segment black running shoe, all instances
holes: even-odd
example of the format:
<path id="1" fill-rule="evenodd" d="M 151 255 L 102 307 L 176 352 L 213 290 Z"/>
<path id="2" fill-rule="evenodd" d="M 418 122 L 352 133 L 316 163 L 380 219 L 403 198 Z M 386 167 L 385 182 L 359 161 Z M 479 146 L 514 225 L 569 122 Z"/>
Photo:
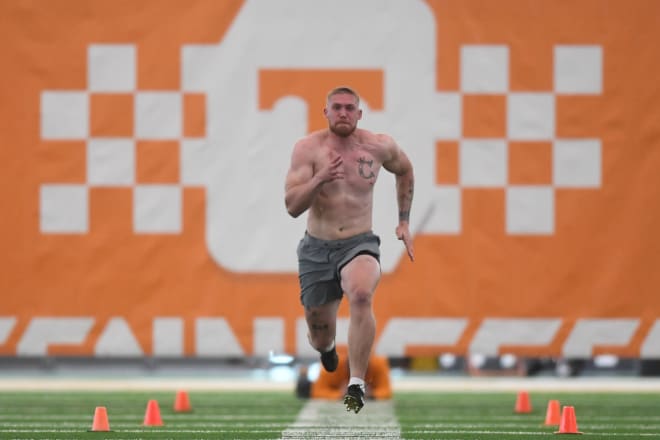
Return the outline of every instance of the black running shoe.
<path id="1" fill-rule="evenodd" d="M 337 369 L 338 363 L 338 356 L 336 351 L 336 347 L 334 347 L 329 351 L 321 354 L 321 362 L 325 370 L 329 372 L 333 372 Z"/>
<path id="2" fill-rule="evenodd" d="M 346 394 L 344 397 L 344 403 L 348 412 L 353 411 L 357 414 L 361 410 L 364 405 L 364 393 L 360 385 L 355 384 L 349 386 Z"/>

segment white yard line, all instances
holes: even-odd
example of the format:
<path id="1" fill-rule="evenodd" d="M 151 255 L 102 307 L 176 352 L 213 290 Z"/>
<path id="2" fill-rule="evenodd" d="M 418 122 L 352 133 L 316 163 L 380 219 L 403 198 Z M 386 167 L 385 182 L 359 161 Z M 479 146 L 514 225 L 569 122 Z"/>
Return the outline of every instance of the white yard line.
<path id="1" fill-rule="evenodd" d="M 282 440 L 301 439 L 400 439 L 400 427 L 397 421 L 392 401 L 367 401 L 363 409 L 357 414 L 347 411 L 341 401 L 317 400 L 313 399 L 308 401 L 299 414 L 295 423 L 282 433 Z"/>
<path id="2" fill-rule="evenodd" d="M 435 392 L 442 391 L 471 392 L 507 392 L 524 390 L 541 392 L 545 391 L 588 392 L 645 392 L 656 393 L 660 392 L 660 377 L 581 377 L 577 378 L 537 377 L 524 378 L 514 377 L 435 377 L 427 378 L 419 376 L 412 377 L 401 377 L 393 382 L 394 391 L 424 391 Z"/>
<path id="3" fill-rule="evenodd" d="M 101 377 L 93 378 L 38 375 L 24 376 L 4 376 L 0 372 L 0 391 L 29 391 L 124 390 L 176 390 L 183 389 L 191 391 L 294 391 L 295 383 L 291 381 L 274 381 L 260 378 L 242 377 L 163 377 Z M 429 375 L 427 376 L 394 377 L 392 381 L 393 391 L 446 392 L 490 392 L 512 392 L 520 390 L 535 391 L 615 392 L 641 392 L 660 393 L 660 378 L 652 377 L 633 377 L 537 378 L 499 378 L 441 377 Z"/>
<path id="4" fill-rule="evenodd" d="M 154 378 L 133 377 L 123 378 L 95 378 L 35 377 L 0 377 L 0 391 L 110 391 L 150 391 L 154 390 L 225 391 L 293 391 L 295 387 L 294 383 L 284 382 L 277 382 L 247 378 L 182 378 L 178 377 L 168 378 L 164 377 Z"/>

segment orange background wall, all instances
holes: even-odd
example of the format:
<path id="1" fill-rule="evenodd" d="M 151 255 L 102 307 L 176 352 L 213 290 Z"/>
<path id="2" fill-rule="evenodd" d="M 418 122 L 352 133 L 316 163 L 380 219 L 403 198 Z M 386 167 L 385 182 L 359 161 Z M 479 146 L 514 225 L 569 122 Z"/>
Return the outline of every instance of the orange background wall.
<path id="1" fill-rule="evenodd" d="M 391 317 L 467 317 L 469 324 L 456 346 L 426 348 L 464 353 L 484 317 L 526 318 L 561 317 L 563 326 L 550 346 L 534 348 L 536 354 L 557 353 L 575 321 L 582 318 L 636 318 L 641 322 L 629 344 L 613 351 L 635 356 L 654 321 L 660 317 L 660 103 L 659 3 L 652 1 L 628 1 L 427 0 L 437 26 L 437 91 L 456 91 L 459 87 L 459 48 L 466 44 L 498 44 L 510 47 L 510 87 L 513 92 L 552 89 L 552 46 L 560 44 L 594 44 L 603 47 L 603 91 L 597 96 L 558 96 L 556 103 L 557 137 L 598 138 L 602 141 L 602 181 L 600 189 L 555 190 L 555 233 L 543 236 L 507 235 L 504 220 L 505 188 L 462 190 L 462 227 L 459 235 L 419 234 L 415 237 L 416 262 L 401 261 L 394 271 L 384 276 L 374 302 L 379 334 Z M 0 142 L 0 316 L 15 317 L 17 322 L 0 348 L 0 355 L 15 355 L 17 345 L 33 317 L 93 316 L 95 323 L 82 345 L 50 346 L 49 354 L 89 355 L 109 318 L 124 316 L 146 354 L 151 352 L 153 317 L 182 316 L 185 324 L 184 354 L 194 355 L 194 319 L 217 315 L 226 318 L 246 353 L 252 352 L 253 317 L 283 317 L 285 324 L 285 349 L 294 351 L 295 320 L 301 317 L 296 274 L 229 273 L 209 257 L 204 237 L 206 193 L 203 188 L 184 188 L 181 234 L 136 235 L 131 226 L 132 188 L 91 188 L 89 199 L 90 222 L 87 234 L 42 234 L 39 225 L 39 188 L 43 182 L 79 183 L 85 181 L 85 142 L 78 140 L 45 141 L 39 136 L 41 91 L 86 88 L 86 49 L 89 44 L 136 43 L 140 56 L 136 83 L 141 90 L 180 89 L 180 49 L 185 44 L 218 43 L 243 4 L 240 0 L 187 2 L 147 0 L 28 2 L 10 0 L 1 3 Z M 265 108 L 286 91 L 308 98 L 311 106 L 322 108 L 324 94 L 338 78 L 353 83 L 377 108 L 386 105 L 379 90 L 379 72 L 338 72 L 339 77 L 263 71 L 259 105 Z M 464 135 L 471 137 L 501 136 L 504 129 L 503 100 L 496 97 L 466 97 L 462 116 Z M 144 141 L 137 149 L 136 178 L 145 182 L 169 182 L 178 180 L 177 144 L 160 148 Z M 96 96 L 91 102 L 90 131 L 101 136 L 132 132 L 129 98 Z M 549 150 L 530 156 L 512 144 L 509 159 L 510 180 L 548 182 L 551 175 Z M 438 183 L 457 181 L 457 148 L 450 143 L 438 143 Z M 192 109 L 183 131 L 203 136 L 204 96 L 186 93 L 184 104 Z M 319 111 L 309 115 L 309 130 L 325 125 Z"/>

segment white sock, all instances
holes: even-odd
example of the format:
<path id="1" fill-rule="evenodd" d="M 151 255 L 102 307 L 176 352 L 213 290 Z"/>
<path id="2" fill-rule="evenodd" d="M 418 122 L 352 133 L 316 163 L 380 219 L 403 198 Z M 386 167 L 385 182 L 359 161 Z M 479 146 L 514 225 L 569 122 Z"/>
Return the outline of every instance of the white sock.
<path id="1" fill-rule="evenodd" d="M 357 384 L 357 386 L 358 384 L 364 393 L 365 391 L 365 381 L 361 378 L 355 377 L 351 377 L 349 382 L 349 386 Z"/>
<path id="2" fill-rule="evenodd" d="M 335 346 L 335 342 L 333 339 L 333 342 L 322 352 L 325 353 L 326 353 L 332 350 Z"/>

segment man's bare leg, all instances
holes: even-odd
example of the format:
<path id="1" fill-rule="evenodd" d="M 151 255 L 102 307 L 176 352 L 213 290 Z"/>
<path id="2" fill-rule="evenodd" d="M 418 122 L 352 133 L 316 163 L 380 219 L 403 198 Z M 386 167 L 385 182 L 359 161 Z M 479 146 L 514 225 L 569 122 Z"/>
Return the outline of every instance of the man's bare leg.
<path id="1" fill-rule="evenodd" d="M 336 300 L 323 305 L 314 307 L 305 307 L 305 314 L 308 327 L 308 338 L 311 346 L 316 350 L 322 353 L 328 351 L 332 346 L 335 340 L 337 311 L 341 300 Z"/>
<path id="2" fill-rule="evenodd" d="M 348 337 L 349 365 L 351 377 L 364 379 L 366 372 L 375 336 L 376 325 L 372 307 L 372 298 L 381 275 L 379 263 L 375 258 L 369 255 L 359 255 L 344 267 L 341 272 L 342 287 L 349 302 L 350 310 L 350 315 Z"/>

